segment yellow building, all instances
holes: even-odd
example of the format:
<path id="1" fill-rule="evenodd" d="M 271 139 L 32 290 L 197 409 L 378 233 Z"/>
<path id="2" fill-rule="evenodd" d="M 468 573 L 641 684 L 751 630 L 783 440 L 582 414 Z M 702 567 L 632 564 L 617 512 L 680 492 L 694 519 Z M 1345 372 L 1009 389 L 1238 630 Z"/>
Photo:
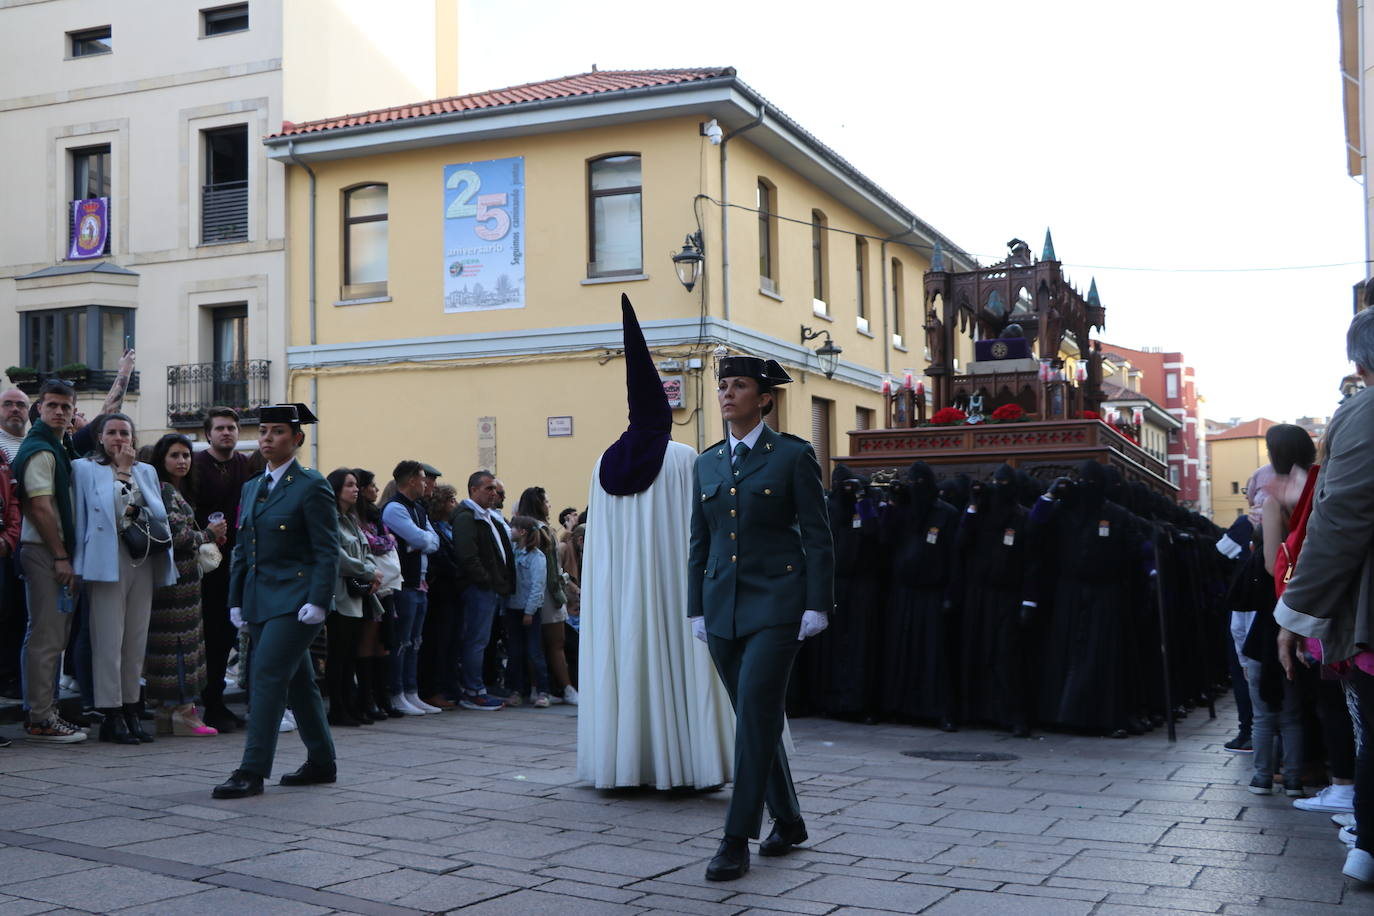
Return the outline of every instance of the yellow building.
<path id="1" fill-rule="evenodd" d="M 1254 471 L 1269 463 L 1264 434 L 1277 422 L 1259 417 L 1207 437 L 1208 456 L 1211 469 L 1213 518 L 1217 524 L 1225 526 L 1246 512 L 1249 505 L 1248 482 Z"/>
<path id="2" fill-rule="evenodd" d="M 366 466 L 384 474 L 403 456 L 434 463 L 458 485 L 477 467 L 493 468 L 513 493 L 539 483 L 557 505 L 584 505 L 592 465 L 627 422 L 618 299 L 629 294 L 666 382 L 681 397 L 675 438 L 701 449 L 723 435 L 714 399 L 714 359 L 728 351 L 777 358 L 794 377 L 775 413 L 777 427 L 812 440 L 823 461 L 847 451 L 846 431 L 882 422 L 882 379 L 926 368 L 921 282 L 937 240 L 956 270 L 974 266 L 968 256 L 725 69 L 600 72 L 317 122 L 290 124 L 266 141 L 271 159 L 287 164 L 290 396 L 317 406 L 316 466 Z M 843 353 L 828 367 L 817 353 L 829 340 Z"/>

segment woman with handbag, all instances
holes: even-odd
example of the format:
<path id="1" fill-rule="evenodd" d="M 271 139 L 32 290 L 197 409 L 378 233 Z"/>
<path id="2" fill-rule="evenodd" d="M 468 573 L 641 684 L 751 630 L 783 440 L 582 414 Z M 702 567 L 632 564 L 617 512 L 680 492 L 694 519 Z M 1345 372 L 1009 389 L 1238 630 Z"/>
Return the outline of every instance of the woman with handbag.
<path id="1" fill-rule="evenodd" d="M 128 744 L 153 742 L 138 720 L 140 685 L 149 627 L 153 589 L 177 583 L 177 572 L 172 559 L 171 538 L 158 475 L 151 465 L 137 462 L 132 420 L 122 413 L 102 415 L 94 455 L 72 463 L 73 512 L 75 529 L 74 573 L 85 583 L 89 596 L 95 706 L 105 715 L 98 735 L 101 741 Z"/>
<path id="2" fill-rule="evenodd" d="M 169 432 L 154 445 L 151 463 L 161 480 L 161 496 L 167 515 L 171 537 L 172 555 L 177 574 L 177 583 L 155 589 L 144 664 L 145 700 L 157 704 L 156 717 L 158 734 L 181 736 L 214 736 L 218 730 L 205 724 L 196 706 L 207 685 L 206 649 L 201 610 L 201 586 L 203 574 L 214 570 L 222 560 L 215 542 L 226 534 L 227 523 L 222 517 L 202 529 L 197 525 L 194 510 L 183 493 L 192 464 L 192 444 L 186 436 Z"/>
<path id="3" fill-rule="evenodd" d="M 376 721 L 357 700 L 360 692 L 355 681 L 359 669 L 357 658 L 364 620 L 373 617 L 374 594 L 382 579 L 354 514 L 359 492 L 356 475 L 351 469 L 339 468 L 330 473 L 326 479 L 335 494 L 338 519 L 340 561 L 332 611 L 326 619 L 328 644 L 325 672 L 325 682 L 329 700 L 328 723 L 333 726 L 355 727 Z"/>
<path id="4" fill-rule="evenodd" d="M 400 718 L 405 714 L 393 706 L 388 689 L 389 677 L 389 651 L 392 645 L 392 623 L 395 617 L 393 596 L 402 586 L 402 576 L 395 538 L 384 525 L 377 503 L 379 494 L 373 471 L 355 467 L 353 471 L 359 485 L 359 494 L 354 513 L 373 560 L 382 576 L 381 585 L 374 594 L 377 599 L 371 616 L 364 616 L 356 664 L 364 708 L 373 719 Z"/>

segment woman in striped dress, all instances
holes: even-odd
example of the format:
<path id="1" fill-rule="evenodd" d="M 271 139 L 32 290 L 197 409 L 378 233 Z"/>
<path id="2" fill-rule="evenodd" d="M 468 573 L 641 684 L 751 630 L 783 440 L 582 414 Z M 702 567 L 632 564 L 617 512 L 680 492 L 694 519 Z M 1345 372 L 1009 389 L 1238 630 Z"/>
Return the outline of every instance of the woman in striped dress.
<path id="1" fill-rule="evenodd" d="M 207 685 L 205 648 L 201 612 L 201 571 L 198 559 L 199 546 L 224 535 L 228 523 L 221 518 L 203 530 L 197 526 L 194 511 L 182 493 L 191 465 L 191 443 L 185 436 L 173 433 L 163 436 L 155 446 L 152 462 L 161 480 L 162 499 L 167 509 L 178 581 L 173 585 L 155 589 L 144 669 L 146 699 L 158 705 L 158 732 L 183 736 L 212 736 L 218 731 L 204 724 L 195 704 Z"/>

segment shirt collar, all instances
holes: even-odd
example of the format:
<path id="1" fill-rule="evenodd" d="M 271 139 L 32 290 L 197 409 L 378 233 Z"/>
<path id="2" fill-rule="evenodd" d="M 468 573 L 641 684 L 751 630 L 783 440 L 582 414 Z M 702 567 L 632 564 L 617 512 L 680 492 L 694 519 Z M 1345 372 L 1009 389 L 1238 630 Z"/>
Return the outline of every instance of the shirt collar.
<path id="1" fill-rule="evenodd" d="M 294 463 L 294 459 L 285 463 L 276 469 L 267 471 L 266 476 L 272 478 L 272 487 L 274 488 L 280 483 L 282 478 Z"/>
<path id="2" fill-rule="evenodd" d="M 752 451 L 756 446 L 758 441 L 767 423 L 760 421 L 760 423 L 742 439 L 736 439 L 731 432 L 728 435 L 731 455 L 741 441 L 746 447 Z"/>
<path id="3" fill-rule="evenodd" d="M 464 498 L 462 502 L 466 505 L 471 508 L 476 516 L 485 520 L 490 521 L 490 516 L 488 511 L 477 504 L 470 498 Z"/>

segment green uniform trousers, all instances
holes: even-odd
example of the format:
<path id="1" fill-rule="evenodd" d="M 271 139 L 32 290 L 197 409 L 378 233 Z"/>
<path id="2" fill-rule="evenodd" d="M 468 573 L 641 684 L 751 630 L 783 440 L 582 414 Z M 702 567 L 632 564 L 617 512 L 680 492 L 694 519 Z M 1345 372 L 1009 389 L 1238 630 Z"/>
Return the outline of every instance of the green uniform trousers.
<path id="1" fill-rule="evenodd" d="M 335 751 L 321 696 L 316 683 L 309 647 L 324 624 L 305 625 L 293 614 L 272 617 L 265 622 L 248 624 L 251 642 L 250 683 L 250 711 L 241 769 L 268 779 L 271 775 L 281 719 L 289 702 L 310 761 L 321 766 L 332 766 L 335 760 Z"/>
<path id="2" fill-rule="evenodd" d="M 786 693 L 792 666 L 803 642 L 799 641 L 797 624 L 769 627 L 731 640 L 708 634 L 708 647 L 720 677 L 726 687 L 736 715 L 734 784 L 725 824 L 725 835 L 759 838 L 765 803 L 774 820 L 793 822 L 802 817 L 782 742 Z"/>

